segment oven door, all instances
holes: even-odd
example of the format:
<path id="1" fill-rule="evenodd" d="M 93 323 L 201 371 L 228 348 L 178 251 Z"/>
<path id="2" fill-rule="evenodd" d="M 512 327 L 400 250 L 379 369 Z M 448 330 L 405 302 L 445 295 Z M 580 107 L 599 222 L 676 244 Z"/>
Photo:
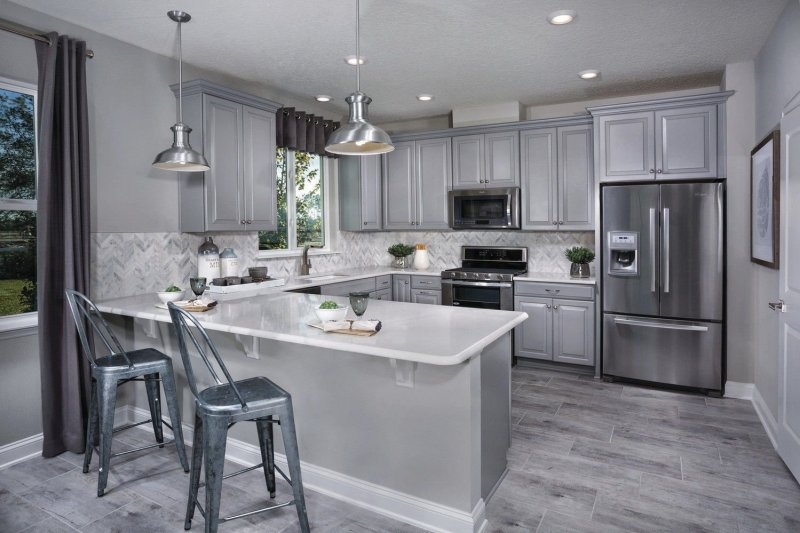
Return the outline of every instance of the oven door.
<path id="1" fill-rule="evenodd" d="M 442 282 L 442 305 L 502 310 L 513 310 L 513 284 L 509 282 L 487 282 L 450 280 L 446 279 Z"/>
<path id="2" fill-rule="evenodd" d="M 500 188 L 494 189 L 458 190 L 449 192 L 450 202 L 450 226 L 454 229 L 516 229 L 520 228 L 519 205 L 519 188 Z"/>

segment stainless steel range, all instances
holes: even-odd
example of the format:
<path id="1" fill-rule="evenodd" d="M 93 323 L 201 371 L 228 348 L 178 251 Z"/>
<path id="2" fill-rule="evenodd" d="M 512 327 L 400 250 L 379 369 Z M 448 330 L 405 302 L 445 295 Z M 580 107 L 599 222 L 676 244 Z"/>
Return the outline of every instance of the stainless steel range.
<path id="1" fill-rule="evenodd" d="M 527 247 L 487 247 L 463 246 L 461 254 L 462 267 L 446 270 L 441 273 L 442 283 L 442 305 L 448 305 L 489 309 L 514 310 L 513 277 L 527 272 Z"/>

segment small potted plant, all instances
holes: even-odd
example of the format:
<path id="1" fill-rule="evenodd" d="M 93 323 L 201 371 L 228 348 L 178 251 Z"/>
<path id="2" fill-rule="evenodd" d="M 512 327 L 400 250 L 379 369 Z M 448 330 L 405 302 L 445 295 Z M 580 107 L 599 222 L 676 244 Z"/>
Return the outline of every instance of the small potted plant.
<path id="1" fill-rule="evenodd" d="M 565 255 L 570 262 L 571 260 L 570 277 L 575 278 L 586 278 L 590 277 L 590 269 L 589 264 L 595 259 L 595 253 L 591 250 L 585 247 L 579 246 L 569 248 L 565 251 Z"/>
<path id="2" fill-rule="evenodd" d="M 414 247 L 401 243 L 391 245 L 388 249 L 389 254 L 394 257 L 393 267 L 397 268 L 407 268 L 407 262 L 406 258 L 414 252 Z"/>

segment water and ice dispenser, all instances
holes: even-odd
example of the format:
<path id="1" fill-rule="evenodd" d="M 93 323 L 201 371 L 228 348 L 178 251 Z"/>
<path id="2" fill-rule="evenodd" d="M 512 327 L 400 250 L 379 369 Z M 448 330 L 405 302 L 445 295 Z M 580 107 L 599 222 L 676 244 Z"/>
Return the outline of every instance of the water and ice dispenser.
<path id="1" fill-rule="evenodd" d="M 610 231 L 608 234 L 608 244 L 609 254 L 608 271 L 609 275 L 618 276 L 638 276 L 639 236 L 638 232 L 626 231 Z"/>

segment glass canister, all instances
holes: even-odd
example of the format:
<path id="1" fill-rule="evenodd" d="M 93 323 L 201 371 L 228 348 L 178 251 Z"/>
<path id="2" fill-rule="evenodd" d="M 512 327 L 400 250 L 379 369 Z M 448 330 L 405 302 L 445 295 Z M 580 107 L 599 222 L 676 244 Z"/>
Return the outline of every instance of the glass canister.
<path id="1" fill-rule="evenodd" d="M 238 277 L 240 274 L 238 257 L 237 256 L 232 248 L 225 248 L 220 255 L 220 263 L 221 277 Z"/>
<path id="2" fill-rule="evenodd" d="M 427 270 L 430 266 L 430 261 L 427 249 L 425 244 L 419 243 L 416 246 L 416 250 L 414 256 L 413 265 L 415 270 Z"/>
<path id="3" fill-rule="evenodd" d="M 214 243 L 212 237 L 205 237 L 205 239 L 198 250 L 198 277 L 203 277 L 210 281 L 221 276 L 219 249 Z"/>

